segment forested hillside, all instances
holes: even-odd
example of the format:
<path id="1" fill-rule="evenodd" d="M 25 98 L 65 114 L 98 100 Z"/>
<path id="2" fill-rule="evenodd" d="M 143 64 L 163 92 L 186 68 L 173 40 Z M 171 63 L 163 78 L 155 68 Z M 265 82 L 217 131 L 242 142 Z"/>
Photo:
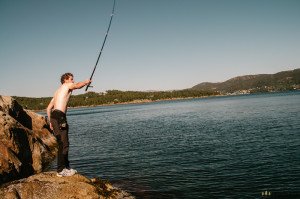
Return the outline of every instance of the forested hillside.
<path id="1" fill-rule="evenodd" d="M 170 91 L 144 92 L 136 91 L 129 91 L 109 90 L 104 93 L 89 92 L 81 95 L 76 95 L 72 96 L 69 103 L 69 107 L 93 106 L 126 103 L 133 103 L 150 102 L 160 100 L 164 100 L 180 98 L 189 98 L 211 96 L 222 94 L 244 94 L 260 92 L 270 92 L 291 90 L 300 89 L 300 68 L 290 71 L 285 71 L 274 74 L 270 74 L 248 75 L 236 77 L 220 83 L 211 83 L 207 82 L 199 84 L 189 89 Z M 15 99 L 25 108 L 33 110 L 45 110 L 51 99 L 50 97 L 38 98 L 22 97 L 14 96 Z"/>
<path id="2" fill-rule="evenodd" d="M 90 92 L 80 95 L 75 95 L 70 98 L 69 107 L 94 106 L 101 105 L 105 105 L 125 103 L 130 103 L 137 102 L 135 103 L 144 102 L 150 102 L 160 100 L 174 99 L 179 98 L 200 97 L 218 95 L 218 92 L 210 91 L 195 90 L 185 89 L 187 90 L 165 91 L 149 92 L 129 91 L 109 90 L 104 93 L 100 93 Z M 14 96 L 15 99 L 24 107 L 28 109 L 35 110 L 44 110 L 48 105 L 51 99 L 50 97 L 46 98 L 36 98 L 22 97 Z"/>
<path id="3" fill-rule="evenodd" d="M 300 89 L 300 68 L 293 70 L 289 71 L 285 71 L 274 74 L 269 74 L 249 75 L 241 76 L 230 79 L 224 82 L 218 83 L 213 83 L 205 82 L 192 87 L 192 89 L 199 90 L 204 90 L 217 91 L 223 94 L 228 94 L 232 93 L 239 94 L 247 93 L 266 92 L 282 91 Z"/>

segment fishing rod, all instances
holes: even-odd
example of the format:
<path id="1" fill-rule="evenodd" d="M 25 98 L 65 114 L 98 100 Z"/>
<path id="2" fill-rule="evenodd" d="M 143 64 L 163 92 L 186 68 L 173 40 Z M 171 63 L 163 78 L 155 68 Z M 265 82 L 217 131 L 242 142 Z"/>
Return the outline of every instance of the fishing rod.
<path id="1" fill-rule="evenodd" d="M 114 15 L 115 3 L 116 0 L 114 0 L 113 7 L 110 20 L 108 28 L 105 36 L 104 41 L 97 60 L 92 73 L 90 79 L 91 81 L 92 79 L 92 78 L 96 69 L 100 58 L 105 44 L 107 38 L 111 25 L 112 20 Z M 92 83 L 89 83 L 86 87 L 85 91 L 87 91 L 89 87 L 93 87 L 89 85 Z"/>

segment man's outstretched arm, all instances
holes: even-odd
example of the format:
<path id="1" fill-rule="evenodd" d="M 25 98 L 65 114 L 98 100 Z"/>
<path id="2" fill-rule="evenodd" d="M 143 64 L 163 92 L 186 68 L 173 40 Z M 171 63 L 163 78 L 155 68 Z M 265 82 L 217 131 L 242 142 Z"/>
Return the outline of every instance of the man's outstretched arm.
<path id="1" fill-rule="evenodd" d="M 79 82 L 75 84 L 73 84 L 70 86 L 70 90 L 79 89 L 90 83 L 91 81 L 92 80 L 88 79 L 87 80 L 83 82 Z"/>

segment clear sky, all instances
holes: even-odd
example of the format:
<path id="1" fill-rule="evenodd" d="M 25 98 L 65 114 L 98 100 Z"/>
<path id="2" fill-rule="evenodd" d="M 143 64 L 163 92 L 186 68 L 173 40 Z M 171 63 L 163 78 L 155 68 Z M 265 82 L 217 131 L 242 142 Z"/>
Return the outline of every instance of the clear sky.
<path id="1" fill-rule="evenodd" d="M 97 69 L 93 78 L 93 88 L 89 91 L 100 92 L 113 89 L 125 91 L 168 90 L 189 88 L 201 82 L 221 82 L 236 76 L 252 74 L 268 74 L 300 68 L 300 0 L 117 0 L 113 22 Z M 60 85 L 60 76 L 66 72 L 73 72 L 75 81 L 84 81 L 90 77 L 104 39 L 106 30 L 109 23 L 113 0 L 0 0 L 0 94 L 14 96 L 41 97 L 50 97 Z M 84 93 L 83 89 L 74 91 L 74 95 Z"/>

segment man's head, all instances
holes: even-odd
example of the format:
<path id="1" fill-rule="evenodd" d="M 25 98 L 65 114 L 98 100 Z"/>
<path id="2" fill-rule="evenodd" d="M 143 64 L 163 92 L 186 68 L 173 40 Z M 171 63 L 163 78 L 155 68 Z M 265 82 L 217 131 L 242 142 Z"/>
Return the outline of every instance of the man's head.
<path id="1" fill-rule="evenodd" d="M 61 82 L 62 84 L 67 83 L 74 83 L 73 76 L 73 74 L 71 73 L 66 73 L 62 75 L 61 78 Z"/>

